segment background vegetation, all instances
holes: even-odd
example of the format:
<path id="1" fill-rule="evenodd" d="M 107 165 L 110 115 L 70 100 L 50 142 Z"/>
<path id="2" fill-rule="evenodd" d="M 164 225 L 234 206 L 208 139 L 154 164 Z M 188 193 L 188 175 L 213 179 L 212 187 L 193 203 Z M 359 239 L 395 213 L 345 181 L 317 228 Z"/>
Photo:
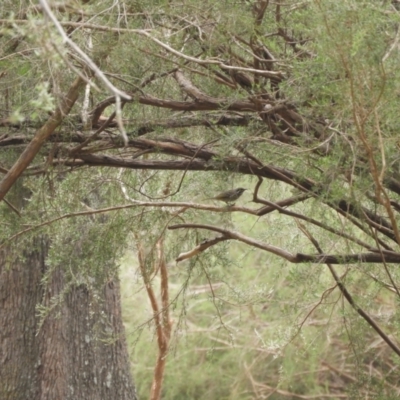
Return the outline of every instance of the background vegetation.
<path id="1" fill-rule="evenodd" d="M 41 0 L 39 5 L 5 0 L 1 11 L 0 102 L 1 183 L 2 247 L 11 246 L 10 260 L 20 256 L 23 248 L 34 245 L 37 234 L 50 239 L 42 285 L 46 286 L 60 266 L 66 279 L 62 293 L 52 298 L 51 304 L 36 305 L 42 324 L 73 287 L 86 286 L 94 304 L 101 302 L 101 287 L 119 275 L 122 283 L 122 304 L 132 366 L 139 397 L 171 399 L 399 398 L 398 373 L 400 350 L 397 343 L 400 264 L 398 219 L 400 187 L 398 122 L 400 13 L 396 1 L 191 1 L 90 1 L 53 3 Z M 236 186 L 249 189 L 234 205 L 220 205 L 206 198 Z"/>

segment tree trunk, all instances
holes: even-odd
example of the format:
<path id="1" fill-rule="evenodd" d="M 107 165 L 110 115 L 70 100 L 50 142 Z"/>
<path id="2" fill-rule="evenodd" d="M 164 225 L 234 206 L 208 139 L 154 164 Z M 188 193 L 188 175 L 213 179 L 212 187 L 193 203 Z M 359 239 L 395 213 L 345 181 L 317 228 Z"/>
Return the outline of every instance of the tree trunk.
<path id="1" fill-rule="evenodd" d="M 45 261 L 48 248 L 47 240 L 38 237 L 29 251 L 10 262 L 11 250 L 3 251 L 0 257 L 0 383 L 0 399 L 38 399 L 136 399 L 135 389 L 132 381 L 121 315 L 120 298 L 120 287 L 117 279 L 110 281 L 98 291 L 100 299 L 93 295 L 85 285 L 75 286 L 68 285 L 63 270 L 59 268 L 52 272 L 47 284 L 43 286 L 42 279 L 47 270 Z M 37 305 L 48 307 L 54 305 L 46 316 L 39 317 Z"/>

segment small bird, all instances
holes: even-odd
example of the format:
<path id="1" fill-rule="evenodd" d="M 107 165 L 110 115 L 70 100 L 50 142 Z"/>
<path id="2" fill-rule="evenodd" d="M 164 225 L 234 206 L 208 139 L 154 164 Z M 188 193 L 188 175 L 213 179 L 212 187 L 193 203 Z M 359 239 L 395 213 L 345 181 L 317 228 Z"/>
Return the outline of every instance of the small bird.
<path id="1" fill-rule="evenodd" d="M 243 192 L 248 189 L 242 188 L 238 188 L 230 190 L 221 193 L 214 197 L 213 197 L 207 199 L 212 199 L 222 201 L 228 204 L 231 203 L 235 202 L 243 193 Z"/>

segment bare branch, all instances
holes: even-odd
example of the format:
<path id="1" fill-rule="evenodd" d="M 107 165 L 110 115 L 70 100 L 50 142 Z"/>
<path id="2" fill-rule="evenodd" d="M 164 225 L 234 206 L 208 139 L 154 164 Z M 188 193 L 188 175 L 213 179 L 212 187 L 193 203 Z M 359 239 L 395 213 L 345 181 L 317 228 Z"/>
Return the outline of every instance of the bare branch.
<path id="1" fill-rule="evenodd" d="M 212 239 L 208 239 L 203 241 L 197 246 L 189 251 L 184 253 L 181 253 L 175 260 L 177 263 L 186 259 L 192 258 L 193 257 L 203 252 L 210 247 L 211 247 L 223 241 L 229 240 L 230 238 L 226 236 L 222 235 L 223 236 L 219 236 Z"/>
<path id="2" fill-rule="evenodd" d="M 375 253 L 343 254 L 338 255 L 322 254 L 313 255 L 298 253 L 294 255 L 281 248 L 261 242 L 237 232 L 209 225 L 197 224 L 178 224 L 167 227 L 171 230 L 180 229 L 203 229 L 218 232 L 230 239 L 239 241 L 276 255 L 293 263 L 320 263 L 343 264 L 376 263 L 386 262 L 389 263 L 400 263 L 400 253 L 396 253 L 382 250 L 381 254 Z"/>

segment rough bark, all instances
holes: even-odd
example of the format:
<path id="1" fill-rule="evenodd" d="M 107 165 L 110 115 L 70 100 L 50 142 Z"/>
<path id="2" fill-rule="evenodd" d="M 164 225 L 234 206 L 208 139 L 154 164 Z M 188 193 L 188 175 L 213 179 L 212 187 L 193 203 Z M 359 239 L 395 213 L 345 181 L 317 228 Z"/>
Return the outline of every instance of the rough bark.
<path id="1" fill-rule="evenodd" d="M 17 259 L 9 263 L 11 252 L 2 252 L 0 262 L 0 321 L 1 325 L 0 338 L 0 398 L 4 400 L 49 399 L 136 399 L 135 389 L 132 381 L 121 315 L 119 281 L 115 278 L 101 288 L 100 300 L 93 299 L 92 294 L 85 285 L 67 287 L 63 269 L 59 268 L 53 272 L 46 287 L 42 283 L 42 279 L 47 270 L 45 259 L 48 247 L 47 241 L 38 237 L 33 246 Z M 39 303 L 48 307 L 54 297 L 61 294 L 63 298 L 60 304 L 54 307 L 41 326 L 36 307 Z"/>

